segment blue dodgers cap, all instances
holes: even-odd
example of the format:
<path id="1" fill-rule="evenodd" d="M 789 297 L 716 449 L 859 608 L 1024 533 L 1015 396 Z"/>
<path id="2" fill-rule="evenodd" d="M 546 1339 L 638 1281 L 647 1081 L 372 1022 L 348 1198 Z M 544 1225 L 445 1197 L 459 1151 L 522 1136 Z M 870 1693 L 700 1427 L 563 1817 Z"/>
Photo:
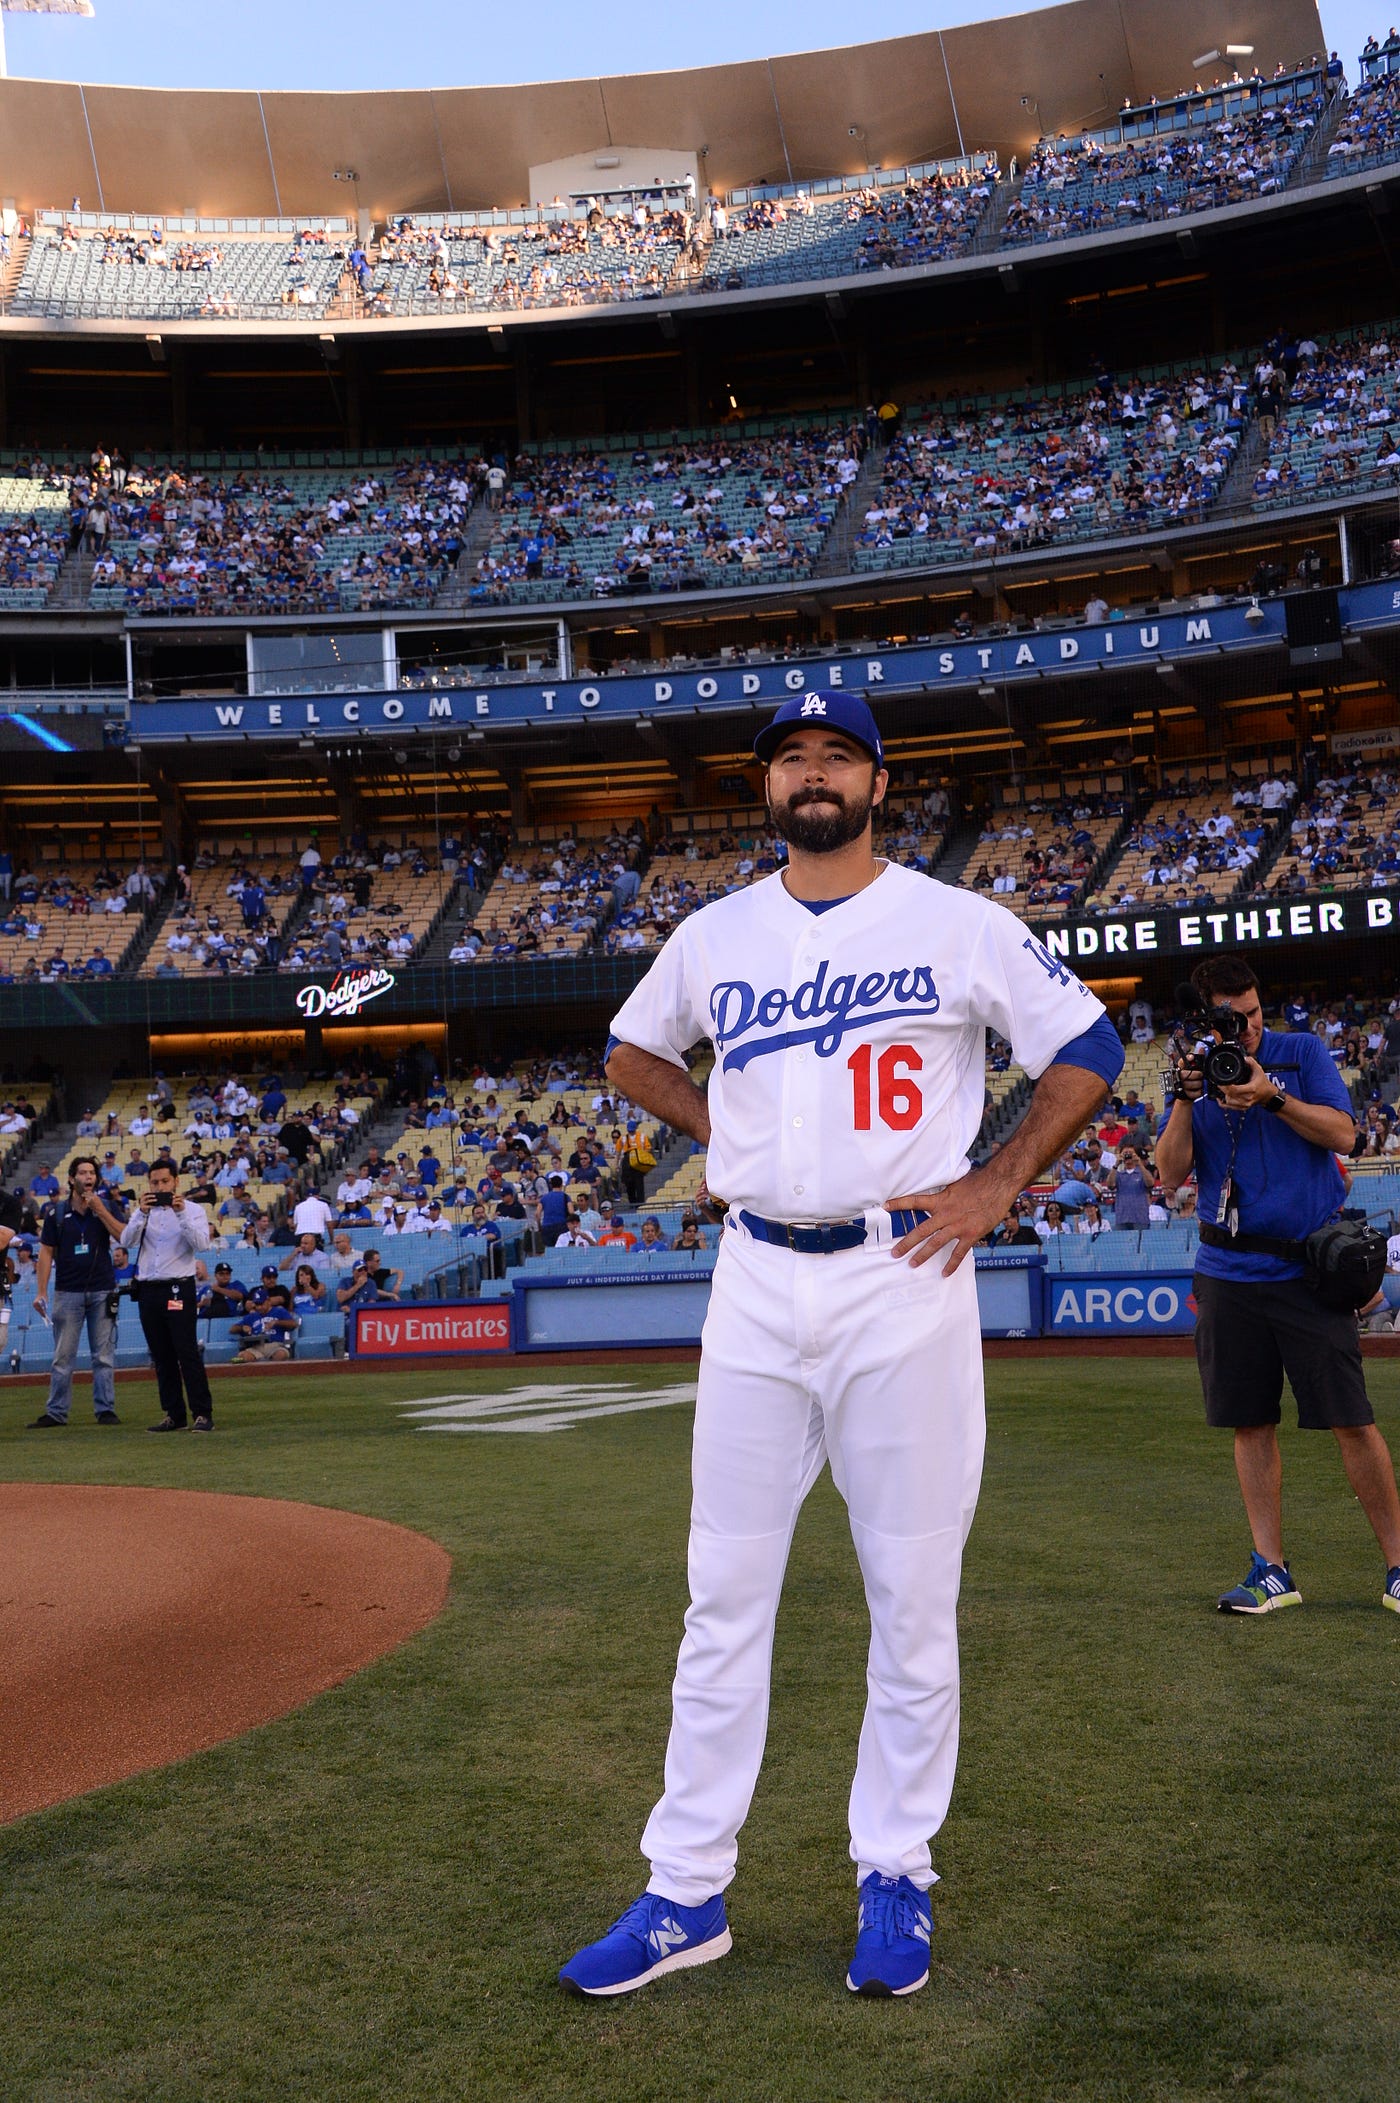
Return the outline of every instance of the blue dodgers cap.
<path id="1" fill-rule="evenodd" d="M 883 748 L 878 727 L 869 706 L 858 695 L 823 688 L 794 695 L 783 703 L 754 741 L 754 754 L 767 764 L 786 735 L 795 728 L 825 728 L 835 730 L 863 746 L 880 767 L 884 764 Z"/>

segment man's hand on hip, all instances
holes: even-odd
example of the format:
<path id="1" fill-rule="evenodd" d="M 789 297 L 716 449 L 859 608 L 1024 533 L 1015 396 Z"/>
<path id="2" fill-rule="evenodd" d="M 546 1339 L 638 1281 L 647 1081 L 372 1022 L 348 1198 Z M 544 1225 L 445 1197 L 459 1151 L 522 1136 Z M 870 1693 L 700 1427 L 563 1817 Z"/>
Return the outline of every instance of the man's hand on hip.
<path id="1" fill-rule="evenodd" d="M 1011 1200 L 992 1176 L 983 1170 L 968 1173 L 940 1192 L 917 1192 L 887 1200 L 887 1210 L 919 1209 L 930 1216 L 894 1244 L 892 1254 L 898 1258 L 909 1257 L 911 1270 L 926 1262 L 941 1249 L 951 1247 L 953 1253 L 942 1267 L 944 1276 L 954 1274 L 970 1250 L 1004 1217 Z"/>

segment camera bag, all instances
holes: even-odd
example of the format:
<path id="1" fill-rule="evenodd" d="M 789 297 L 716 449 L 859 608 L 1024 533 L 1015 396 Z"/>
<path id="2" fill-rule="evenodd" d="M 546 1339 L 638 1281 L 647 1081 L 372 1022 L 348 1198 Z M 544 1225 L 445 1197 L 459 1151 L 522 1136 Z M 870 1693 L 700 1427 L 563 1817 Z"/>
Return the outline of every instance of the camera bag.
<path id="1" fill-rule="evenodd" d="M 1207 1245 L 1245 1253 L 1268 1255 L 1305 1265 L 1305 1281 L 1322 1306 L 1332 1311 L 1355 1311 L 1369 1302 L 1379 1289 L 1387 1265 L 1387 1242 L 1377 1229 L 1359 1221 L 1337 1217 L 1300 1242 L 1242 1232 L 1232 1236 L 1209 1222 L 1200 1223 L 1200 1240 Z"/>

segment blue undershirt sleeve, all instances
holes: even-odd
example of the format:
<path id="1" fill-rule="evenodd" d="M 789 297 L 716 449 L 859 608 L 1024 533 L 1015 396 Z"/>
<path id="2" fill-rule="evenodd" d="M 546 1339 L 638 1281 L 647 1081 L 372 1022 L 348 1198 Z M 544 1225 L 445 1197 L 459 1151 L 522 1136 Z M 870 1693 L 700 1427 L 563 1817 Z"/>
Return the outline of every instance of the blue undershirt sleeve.
<path id="1" fill-rule="evenodd" d="M 1064 1045 L 1052 1061 L 1052 1065 L 1064 1064 L 1091 1071 L 1111 1087 L 1122 1071 L 1125 1061 L 1124 1050 L 1112 1023 L 1106 1015 L 1099 1017 L 1091 1028 Z"/>

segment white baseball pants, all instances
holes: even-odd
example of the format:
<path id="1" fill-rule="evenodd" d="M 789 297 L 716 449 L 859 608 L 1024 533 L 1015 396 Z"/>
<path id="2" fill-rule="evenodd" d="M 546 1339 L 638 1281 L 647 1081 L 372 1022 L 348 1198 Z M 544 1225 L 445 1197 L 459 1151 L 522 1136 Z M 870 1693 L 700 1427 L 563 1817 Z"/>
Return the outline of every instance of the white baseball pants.
<path id="1" fill-rule="evenodd" d="M 677 1668 L 663 1793 L 640 1843 L 652 1866 L 649 1889 L 691 1906 L 728 1886 L 736 1870 L 738 1833 L 748 1813 L 765 1745 L 774 1623 L 793 1530 L 802 1503 L 827 1462 L 848 1510 L 871 1619 L 867 1701 L 850 1801 L 850 1851 L 861 1879 L 873 1869 L 927 1887 L 935 1881 L 928 1842 L 946 1817 L 956 1765 L 959 1709 L 956 1613 L 963 1547 L 977 1499 L 985 1438 L 981 1345 L 972 1260 L 945 1279 L 939 1254 L 916 1271 L 892 1258 L 889 1216 L 874 1212 L 865 1246 L 828 1255 L 792 1253 L 726 1227 L 704 1332 L 694 1436 L 688 1609 Z"/>

